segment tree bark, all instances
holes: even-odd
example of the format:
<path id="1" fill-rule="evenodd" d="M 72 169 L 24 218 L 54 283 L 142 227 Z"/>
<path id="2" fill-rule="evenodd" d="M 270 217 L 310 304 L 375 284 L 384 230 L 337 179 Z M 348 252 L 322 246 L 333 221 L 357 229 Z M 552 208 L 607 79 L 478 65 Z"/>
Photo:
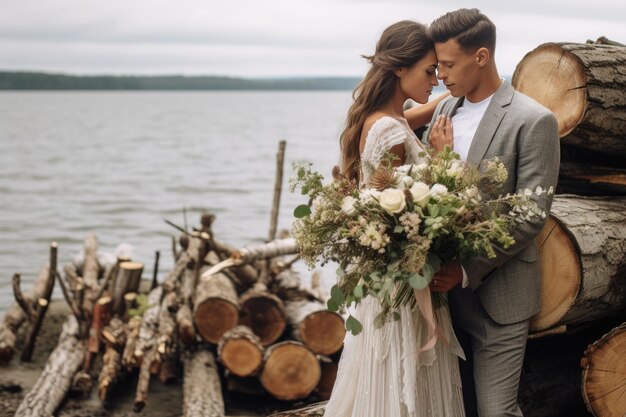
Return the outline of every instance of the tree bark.
<path id="1" fill-rule="evenodd" d="M 134 354 L 136 347 L 142 321 L 141 317 L 136 317 L 131 318 L 128 323 L 126 331 L 126 343 L 122 355 L 122 364 L 127 370 L 131 370 L 138 365 Z"/>
<path id="2" fill-rule="evenodd" d="M 546 43 L 529 52 L 518 65 L 514 73 L 512 84 L 517 90 L 533 98 L 554 112 L 559 124 L 560 142 L 606 153 L 626 155 L 626 138 L 623 127 L 626 121 L 626 47 L 594 44 L 558 43 Z"/>
<path id="3" fill-rule="evenodd" d="M 315 388 L 319 382 L 321 375 L 320 365 L 314 353 L 301 343 L 293 341 L 286 341 L 274 345 L 268 348 L 265 353 L 265 363 L 260 378 L 262 385 L 270 394 L 279 399 L 288 401 L 306 398 Z"/>
<path id="4" fill-rule="evenodd" d="M 222 337 L 218 345 L 218 356 L 221 363 L 233 374 L 240 377 L 246 377 L 255 375 L 259 370 L 263 362 L 263 355 L 264 349 L 258 337 L 257 337 L 248 326 L 239 325 L 225 333 Z"/>
<path id="5" fill-rule="evenodd" d="M 314 352 L 323 355 L 331 355 L 341 349 L 346 332 L 343 319 L 339 314 L 330 311 L 321 303 L 316 301 L 300 300 L 302 301 L 286 302 L 285 307 L 287 320 L 292 330 L 291 334 L 294 339 L 302 342 Z"/>
<path id="6" fill-rule="evenodd" d="M 177 340 L 176 323 L 174 317 L 170 311 L 167 297 L 162 302 L 159 314 L 158 327 L 158 335 L 156 343 L 157 351 L 155 360 L 159 365 L 172 359 L 176 352 L 177 348 Z"/>
<path id="7" fill-rule="evenodd" d="M 239 301 L 240 309 L 240 314 L 239 323 L 246 326 L 250 327 L 254 333 L 258 336 L 262 345 L 267 346 L 275 342 L 283 333 L 286 326 L 286 322 L 284 306 L 282 300 L 275 295 L 266 291 L 264 286 L 260 284 L 242 295 Z"/>
<path id="8" fill-rule="evenodd" d="M 162 287 L 157 287 L 150 292 L 148 298 L 148 303 L 149 307 L 144 312 L 135 347 L 133 356 L 136 364 L 142 364 L 144 361 L 144 356 L 151 352 L 156 343 L 156 338 L 158 333 L 160 304 L 163 291 Z"/>
<path id="9" fill-rule="evenodd" d="M 107 402 L 111 390 L 113 386 L 119 379 L 122 373 L 122 353 L 125 346 L 127 337 L 127 326 L 117 317 L 113 317 L 101 333 L 101 340 L 106 344 L 102 367 L 98 380 L 98 393 L 99 397 L 103 403 Z"/>
<path id="10" fill-rule="evenodd" d="M 277 274 L 270 282 L 268 286 L 271 292 L 275 293 L 282 299 L 286 301 L 297 301 L 303 299 L 325 301 L 319 298 L 319 291 L 306 287 L 302 284 L 300 276 L 297 272 L 291 269 L 285 269 Z"/>
<path id="11" fill-rule="evenodd" d="M 288 238 L 286 239 L 277 239 L 264 244 L 256 245 L 252 245 L 241 249 L 233 253 L 232 257 L 241 263 L 250 264 L 257 260 L 273 258 L 280 256 L 293 254 L 297 253 L 297 247 L 294 238 Z"/>
<path id="12" fill-rule="evenodd" d="M 32 389 L 25 397 L 15 413 L 15 417 L 31 417 L 52 416 L 61 403 L 71 385 L 73 376 L 80 366 L 83 360 L 85 345 L 77 338 L 79 330 L 75 317 L 70 316 L 64 325 L 63 330 L 59 338 L 59 343 L 49 357 L 44 369 Z"/>
<path id="13" fill-rule="evenodd" d="M 237 325 L 239 313 L 237 295 L 233 283 L 223 274 L 220 273 L 210 276 L 206 279 L 202 279 L 197 288 L 194 309 L 194 321 L 198 332 L 203 339 L 208 342 L 213 344 L 217 344 L 224 333 Z"/>
<path id="14" fill-rule="evenodd" d="M 121 354 L 111 345 L 107 345 L 103 358 L 103 364 L 99 375 L 98 386 L 98 395 L 102 402 L 107 402 L 111 389 L 120 377 L 122 370 Z"/>
<path id="15" fill-rule="evenodd" d="M 624 281 L 626 274 L 626 198 L 596 198 L 562 195 L 555 198 L 552 207 L 552 213 L 543 230 L 537 238 L 539 248 L 542 273 L 542 309 L 531 321 L 531 331 L 536 332 L 564 325 L 568 325 L 592 321 L 605 316 L 618 314 L 626 309 L 626 288 Z"/>
<path id="16" fill-rule="evenodd" d="M 183 344 L 187 347 L 192 347 L 196 342 L 196 332 L 195 327 L 193 323 L 193 318 L 191 310 L 189 306 L 184 303 L 178 310 L 176 314 L 176 321 L 177 325 L 178 335 Z"/>
<path id="17" fill-rule="evenodd" d="M 626 322 L 612 330 L 594 343 L 585 352 L 585 357 L 580 361 L 583 368 L 582 379 L 582 390 L 585 403 L 590 413 L 597 417 L 604 417 L 623 416 L 626 412 L 626 360 Z"/>
<path id="18" fill-rule="evenodd" d="M 199 350 L 194 352 L 190 352 L 185 355 L 184 362 L 185 373 L 183 389 L 184 393 L 183 414 L 184 417 L 220 417 L 225 416 L 225 409 L 222 394 L 220 380 L 214 356 L 209 352 L 205 350 Z"/>

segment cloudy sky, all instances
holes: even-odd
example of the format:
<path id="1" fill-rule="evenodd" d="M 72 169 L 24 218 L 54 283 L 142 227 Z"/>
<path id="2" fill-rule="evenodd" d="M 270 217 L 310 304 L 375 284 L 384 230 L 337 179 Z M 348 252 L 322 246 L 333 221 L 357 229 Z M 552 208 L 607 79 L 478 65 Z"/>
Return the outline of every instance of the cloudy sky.
<path id="1" fill-rule="evenodd" d="M 362 76 L 367 66 L 359 55 L 371 53 L 378 37 L 386 26 L 401 19 L 412 19 L 427 23 L 448 11 L 463 7 L 478 7 L 494 21 L 498 30 L 497 61 L 501 74 L 511 74 L 521 58 L 539 44 L 550 41 L 583 42 L 603 35 L 620 42 L 626 42 L 626 3 L 622 0 L 524 0 L 516 2 L 503 0 L 466 2 L 447 0 L 435 0 L 431 2 L 366 0 L 118 0 L 54 0 L 22 1 L 0 0 L 0 70 L 33 70 L 85 74 L 197 74 L 254 77 L 297 76 Z"/>

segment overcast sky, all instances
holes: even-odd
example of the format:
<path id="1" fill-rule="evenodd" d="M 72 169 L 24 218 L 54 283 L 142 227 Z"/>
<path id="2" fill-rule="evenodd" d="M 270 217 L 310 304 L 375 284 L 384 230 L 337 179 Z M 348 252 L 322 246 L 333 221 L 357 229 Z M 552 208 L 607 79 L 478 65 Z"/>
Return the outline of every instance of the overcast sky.
<path id="1" fill-rule="evenodd" d="M 496 59 L 501 73 L 510 75 L 521 58 L 539 44 L 551 41 L 583 42 L 603 35 L 620 42 L 626 42 L 626 0 L 548 0 L 496 1 L 478 0 L 471 2 L 436 0 L 428 2 L 409 1 L 289 0 L 99 0 L 54 0 L 24 1 L 0 0 L 0 70 L 35 70 L 84 74 L 197 74 L 254 77 L 295 76 L 362 76 L 367 68 L 360 55 L 371 53 L 382 30 L 395 21 L 409 19 L 427 23 L 448 11 L 463 7 L 477 7 L 491 18 L 497 26 L 498 36 Z"/>

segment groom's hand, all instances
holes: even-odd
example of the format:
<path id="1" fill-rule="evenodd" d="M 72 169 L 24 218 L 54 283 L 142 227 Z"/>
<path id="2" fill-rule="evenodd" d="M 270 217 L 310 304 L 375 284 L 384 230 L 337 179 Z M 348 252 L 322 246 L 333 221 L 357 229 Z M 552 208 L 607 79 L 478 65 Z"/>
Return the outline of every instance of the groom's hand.
<path id="1" fill-rule="evenodd" d="M 431 291 L 436 292 L 446 292 L 462 282 L 463 278 L 463 274 L 461 264 L 457 261 L 453 261 L 443 265 L 438 273 L 435 274 L 430 284 Z"/>

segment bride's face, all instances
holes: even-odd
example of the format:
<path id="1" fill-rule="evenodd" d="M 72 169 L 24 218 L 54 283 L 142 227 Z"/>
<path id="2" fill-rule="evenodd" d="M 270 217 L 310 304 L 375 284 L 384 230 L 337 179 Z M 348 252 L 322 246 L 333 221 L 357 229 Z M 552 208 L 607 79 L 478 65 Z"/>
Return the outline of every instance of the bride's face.
<path id="1" fill-rule="evenodd" d="M 401 69 L 396 71 L 396 74 L 399 78 L 399 88 L 406 97 L 422 104 L 427 103 L 429 97 L 432 93 L 433 87 L 439 85 L 436 77 L 437 57 L 434 50 L 431 50 L 420 60 L 411 67 Z"/>

